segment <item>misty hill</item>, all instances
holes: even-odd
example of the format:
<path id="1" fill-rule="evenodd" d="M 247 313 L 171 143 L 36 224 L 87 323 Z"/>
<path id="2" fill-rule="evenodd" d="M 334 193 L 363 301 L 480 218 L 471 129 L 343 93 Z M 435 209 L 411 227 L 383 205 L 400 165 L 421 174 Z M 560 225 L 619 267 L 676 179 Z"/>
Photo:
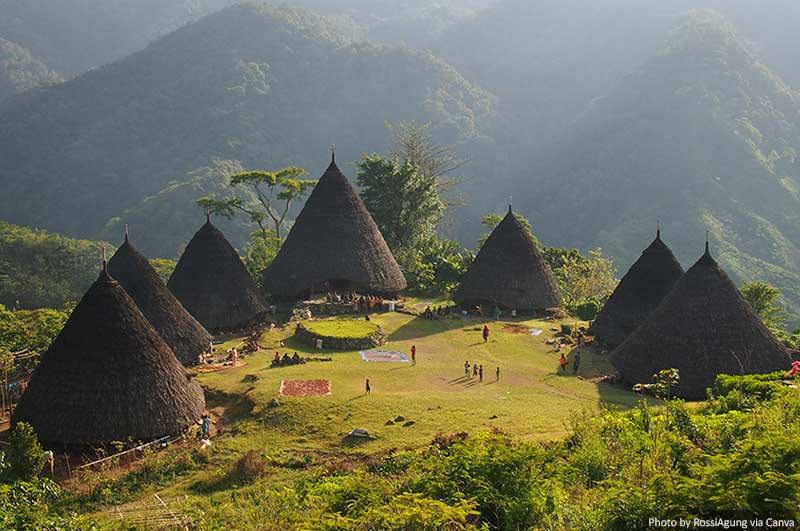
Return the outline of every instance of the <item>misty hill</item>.
<path id="1" fill-rule="evenodd" d="M 800 97 L 758 60 L 732 28 L 716 15 L 697 12 L 676 30 L 661 53 L 621 83 L 609 96 L 598 100 L 553 153 L 547 164 L 533 164 L 540 182 L 519 182 L 519 187 L 528 191 L 534 225 L 541 234 L 557 234 L 564 240 L 584 248 L 601 246 L 625 267 L 633 261 L 654 232 L 657 218 L 665 225 L 664 236 L 685 265 L 701 255 L 705 228 L 711 229 L 713 252 L 734 277 L 766 280 L 780 287 L 791 301 L 795 312 L 800 306 L 800 142 Z"/>
<path id="2" fill-rule="evenodd" d="M 57 83 L 62 81 L 61 77 L 32 55 L 30 51 L 0 37 L 0 101 L 11 95 L 28 90 L 39 85 Z"/>
<path id="3" fill-rule="evenodd" d="M 63 0 L 56 2 L 49 0 L 0 0 L 0 35 L 26 48 L 63 76 L 69 78 L 86 70 L 117 59 L 144 47 L 154 39 L 220 8 L 232 4 L 234 0 Z"/>
<path id="4" fill-rule="evenodd" d="M 336 25 L 305 10 L 241 4 L 224 10 L 172 33 L 131 57 L 88 72 L 73 81 L 17 97 L 12 105 L 0 105 L 0 185 L 7 192 L 0 197 L 0 218 L 22 225 L 37 226 L 70 235 L 97 237 L 108 223 L 125 211 L 135 211 L 147 199 L 187 179 L 186 174 L 212 165 L 215 159 L 238 161 L 245 167 L 279 168 L 291 164 L 305 166 L 316 179 L 329 156 L 329 145 L 335 141 L 341 162 L 357 159 L 365 151 L 385 151 L 389 138 L 385 123 L 409 120 L 433 123 L 436 137 L 446 143 L 463 142 L 480 135 L 482 120 L 493 112 L 493 97 L 466 81 L 448 65 L 430 55 L 409 50 L 348 43 Z M 148 254 L 174 256 L 196 227 L 197 209 L 188 202 L 168 206 L 182 226 L 169 227 L 186 236 L 154 249 L 142 237 L 139 247 Z M 132 226 L 138 233 L 160 232 L 162 225 Z"/>

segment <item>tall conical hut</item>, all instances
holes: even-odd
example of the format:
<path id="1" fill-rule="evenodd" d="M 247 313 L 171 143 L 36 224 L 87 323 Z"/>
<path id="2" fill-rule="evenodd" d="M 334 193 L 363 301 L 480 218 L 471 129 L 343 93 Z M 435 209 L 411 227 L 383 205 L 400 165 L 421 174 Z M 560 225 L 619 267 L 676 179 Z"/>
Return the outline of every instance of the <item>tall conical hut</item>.
<path id="1" fill-rule="evenodd" d="M 789 368 L 790 362 L 788 351 L 770 332 L 742 297 L 734 284 L 712 257 L 706 243 L 706 250 L 702 257 L 685 273 L 651 316 L 611 354 L 610 361 L 618 370 L 623 380 L 629 384 L 651 382 L 653 374 L 665 369 L 676 368 L 680 374 L 680 383 L 674 393 L 689 399 L 702 399 L 718 374 L 744 374 L 765 373 Z"/>
<path id="2" fill-rule="evenodd" d="M 138 307 L 183 364 L 187 366 L 196 365 L 201 353 L 209 349 L 212 338 L 211 334 L 187 311 L 167 288 L 148 260 L 131 244 L 126 230 L 124 242 L 109 261 L 108 268 L 112 277 L 121 283 L 126 292 L 132 297 Z"/>
<path id="3" fill-rule="evenodd" d="M 510 205 L 508 213 L 493 231 L 479 251 L 472 265 L 463 278 L 460 286 L 454 295 L 454 299 L 458 304 L 467 305 L 486 304 L 504 309 L 513 309 L 523 311 L 538 311 L 560 307 L 562 303 L 561 296 L 551 271 L 538 249 L 531 235 L 514 214 Z"/>
<path id="4" fill-rule="evenodd" d="M 647 319 L 669 293 L 684 273 L 683 269 L 671 250 L 662 240 L 659 227 L 655 238 L 623 277 L 610 297 L 590 327 L 590 332 L 602 343 L 611 348 L 618 346 Z"/>
<path id="5" fill-rule="evenodd" d="M 118 282 L 111 277 L 104 263 L 103 271 L 75 308 L 62 330 L 44 355 L 14 413 L 13 424 L 23 421 L 31 424 L 45 443 L 71 445 L 90 445 L 129 440 L 148 440 L 180 432 L 201 417 L 205 405 L 203 391 L 197 383 L 191 380 L 174 354 Z"/>
<path id="6" fill-rule="evenodd" d="M 283 298 L 299 298 L 315 290 L 353 291 L 389 295 L 397 293 L 407 286 L 405 277 L 361 198 L 337 166 L 333 155 L 331 162 L 306 202 L 275 259 L 264 273 L 263 282 L 265 289 L 274 295 Z"/>
<path id="7" fill-rule="evenodd" d="M 167 286 L 189 313 L 197 319 L 209 332 L 216 333 L 221 331 L 241 329 L 249 324 L 266 310 L 258 292 L 258 288 L 235 250 L 225 238 L 222 232 L 211 223 L 209 215 L 207 221 L 191 239 L 168 282 Z"/>

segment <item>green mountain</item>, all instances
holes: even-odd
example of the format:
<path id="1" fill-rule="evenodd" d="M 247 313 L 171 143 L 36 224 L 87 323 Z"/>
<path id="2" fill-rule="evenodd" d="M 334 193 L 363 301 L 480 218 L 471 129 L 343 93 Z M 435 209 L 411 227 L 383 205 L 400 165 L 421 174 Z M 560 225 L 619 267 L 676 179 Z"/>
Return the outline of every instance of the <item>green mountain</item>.
<path id="1" fill-rule="evenodd" d="M 26 91 L 39 85 L 57 83 L 63 81 L 61 77 L 32 55 L 30 51 L 0 37 L 0 100 L 17 93 Z"/>
<path id="2" fill-rule="evenodd" d="M 800 96 L 763 65 L 732 28 L 718 16 L 705 11 L 691 15 L 672 35 L 663 51 L 626 79 L 607 97 L 596 101 L 546 162 L 532 161 L 533 173 L 544 177 L 517 185 L 527 193 L 535 227 L 540 234 L 557 234 L 560 239 L 583 248 L 601 246 L 624 267 L 630 264 L 653 235 L 658 218 L 664 223 L 663 235 L 686 266 L 702 253 L 706 227 L 711 231 L 712 252 L 736 279 L 767 280 L 782 289 L 795 312 L 800 306 Z"/>
<path id="3" fill-rule="evenodd" d="M 99 237 L 109 224 L 130 222 L 135 233 L 156 235 L 151 246 L 146 238 L 136 239 L 141 250 L 151 255 L 174 256 L 196 227 L 198 211 L 187 198 L 164 206 L 179 224 L 165 228 L 154 215 L 142 215 L 156 198 L 195 178 L 188 173 L 213 166 L 214 159 L 236 161 L 244 167 L 278 168 L 291 164 L 303 166 L 316 178 L 328 161 L 330 143 L 337 143 L 337 158 L 343 162 L 355 160 L 365 151 L 385 151 L 389 144 L 386 122 L 411 121 L 432 122 L 437 139 L 445 143 L 465 143 L 481 135 L 483 121 L 492 116 L 494 97 L 465 81 L 455 70 L 429 54 L 366 44 L 351 44 L 330 21 L 300 9 L 251 5 L 230 7 L 174 32 L 126 59 L 91 71 L 69 82 L 16 97 L 12 105 L 0 104 L 0 185 L 6 193 L 0 196 L 0 217 L 16 224 L 41 227 L 74 236 Z M 175 237 L 162 237 L 167 230 L 175 232 Z"/>

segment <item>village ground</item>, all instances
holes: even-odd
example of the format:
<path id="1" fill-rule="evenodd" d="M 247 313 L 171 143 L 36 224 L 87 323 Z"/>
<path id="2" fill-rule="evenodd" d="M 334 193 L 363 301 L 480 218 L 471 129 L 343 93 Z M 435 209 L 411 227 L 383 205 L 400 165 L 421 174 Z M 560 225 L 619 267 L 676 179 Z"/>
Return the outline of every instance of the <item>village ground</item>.
<path id="1" fill-rule="evenodd" d="M 391 449 L 417 448 L 429 444 L 437 433 L 475 432 L 499 429 L 524 439 L 547 440 L 565 436 L 573 413 L 609 407 L 628 408 L 640 397 L 625 389 L 591 381 L 612 371 L 606 356 L 584 348 L 578 376 L 572 374 L 572 353 L 566 376 L 558 373 L 559 353 L 546 341 L 556 336 L 561 323 L 581 324 L 577 320 L 551 321 L 503 318 L 499 321 L 460 316 L 431 320 L 395 312 L 374 314 L 371 322 L 380 325 L 390 341 L 380 349 L 401 351 L 409 357 L 412 344 L 417 346 L 417 363 L 364 362 L 358 353 L 314 349 L 291 339 L 295 327 L 277 328 L 263 336 L 262 351 L 244 358 L 245 365 L 196 377 L 206 390 L 207 406 L 215 421 L 211 449 L 205 462 L 164 479 L 138 485 L 114 507 L 98 507 L 97 516 L 109 523 L 119 515 L 119 509 L 147 503 L 156 494 L 164 500 L 180 500 L 180 511 L 199 511 L 211 518 L 240 518 L 244 530 L 246 517 L 230 501 L 238 489 L 249 490 L 229 478 L 242 454 L 253 449 L 269 463 L 263 481 L 290 486 L 299 478 L 337 467 L 357 464 Z M 330 379 L 332 395 L 324 397 L 279 397 L 279 387 L 283 379 Z M 269 368 L 276 351 L 333 359 L 280 368 Z M 464 377 L 464 361 L 484 365 L 484 381 Z M 505 322 L 543 330 L 538 336 L 504 332 Z M 356 428 L 365 428 L 374 438 L 368 440 L 347 440 L 346 434 Z M 480 333 L 485 322 L 492 331 L 485 344 Z M 176 453 L 194 451 L 198 444 L 193 441 Z M 234 338 L 217 348 L 233 347 L 240 341 Z M 387 426 L 387 420 L 403 416 L 405 421 Z M 365 396 L 364 383 L 369 377 L 372 393 Z M 268 406 L 275 397 L 281 403 L 276 407 Z M 500 379 L 495 378 L 495 367 L 501 367 Z M 414 425 L 403 426 L 410 419 Z"/>

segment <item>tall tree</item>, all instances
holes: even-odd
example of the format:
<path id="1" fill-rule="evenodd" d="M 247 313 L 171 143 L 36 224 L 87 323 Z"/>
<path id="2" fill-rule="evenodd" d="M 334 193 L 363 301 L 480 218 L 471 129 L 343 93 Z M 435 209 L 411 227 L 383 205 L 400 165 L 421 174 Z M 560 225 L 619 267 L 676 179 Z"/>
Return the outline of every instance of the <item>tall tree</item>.
<path id="1" fill-rule="evenodd" d="M 374 154 L 364 156 L 358 164 L 356 180 L 361 188 L 361 196 L 392 251 L 403 263 L 403 257 L 423 247 L 425 243 L 436 238 L 436 226 L 442 216 L 446 206 L 439 196 L 438 179 L 434 176 L 424 174 L 418 166 L 408 159 L 402 161 L 398 155 L 388 158 Z"/>
<path id="2" fill-rule="evenodd" d="M 277 248 L 282 240 L 282 228 L 293 202 L 307 193 L 317 182 L 300 178 L 308 173 L 300 167 L 290 166 L 274 172 L 266 171 L 252 171 L 237 173 L 229 177 L 229 184 L 234 195 L 220 200 L 209 195 L 195 201 L 210 212 L 231 219 L 238 213 L 242 213 L 249 217 L 250 221 L 257 225 L 264 236 L 274 234 L 273 240 Z M 272 220 L 273 228 L 267 226 L 268 220 Z"/>

